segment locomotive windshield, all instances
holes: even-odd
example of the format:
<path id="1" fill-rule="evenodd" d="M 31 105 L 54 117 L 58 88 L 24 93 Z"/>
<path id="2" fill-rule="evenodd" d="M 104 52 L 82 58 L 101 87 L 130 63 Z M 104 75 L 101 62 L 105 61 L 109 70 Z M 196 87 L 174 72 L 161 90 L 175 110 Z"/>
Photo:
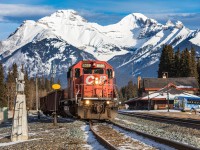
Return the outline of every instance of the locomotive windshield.
<path id="1" fill-rule="evenodd" d="M 84 68 L 83 71 L 84 74 L 92 74 L 92 69 L 90 68 Z"/>
<path id="2" fill-rule="evenodd" d="M 94 68 L 96 69 L 88 68 L 84 68 L 83 71 L 84 74 L 103 74 L 104 72 L 105 71 L 101 68 Z"/>
<path id="3" fill-rule="evenodd" d="M 103 74 L 104 73 L 103 69 L 99 68 L 98 69 L 94 69 L 93 73 L 96 74 Z"/>

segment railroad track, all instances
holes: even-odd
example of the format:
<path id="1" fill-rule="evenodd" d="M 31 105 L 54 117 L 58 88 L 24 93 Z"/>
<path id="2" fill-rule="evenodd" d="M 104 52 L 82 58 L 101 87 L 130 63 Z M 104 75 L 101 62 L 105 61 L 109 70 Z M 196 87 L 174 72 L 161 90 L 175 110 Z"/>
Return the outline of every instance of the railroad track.
<path id="1" fill-rule="evenodd" d="M 200 129 L 200 120 L 190 119 L 178 118 L 165 116 L 161 116 L 150 114 L 143 113 L 131 112 L 132 113 L 126 112 L 117 112 L 120 114 L 130 116 L 136 117 L 149 120 L 160 122 L 164 122 L 166 123 L 179 125 L 184 126 L 189 128 L 193 128 Z"/>
<path id="2" fill-rule="evenodd" d="M 148 149 L 152 150 L 157 149 L 168 149 L 166 150 L 172 149 L 191 150 L 197 150 L 197 148 L 184 144 L 166 139 L 158 137 L 132 129 L 126 127 L 115 123 L 113 122 L 106 122 L 106 124 L 90 122 L 90 128 L 93 133 L 96 137 L 98 141 L 108 149 L 111 150 L 127 149 L 131 150 L 132 149 Z M 135 135 L 129 137 L 125 137 L 122 133 L 127 132 L 133 134 Z M 118 128 L 120 129 L 115 129 Z"/>

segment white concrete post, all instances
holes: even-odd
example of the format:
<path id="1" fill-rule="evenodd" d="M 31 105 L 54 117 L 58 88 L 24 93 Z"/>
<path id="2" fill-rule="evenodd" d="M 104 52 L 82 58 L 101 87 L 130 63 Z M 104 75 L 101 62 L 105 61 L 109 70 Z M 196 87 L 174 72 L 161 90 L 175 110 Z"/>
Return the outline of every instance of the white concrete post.
<path id="1" fill-rule="evenodd" d="M 12 130 L 11 137 L 11 141 L 15 141 L 26 140 L 28 139 L 28 128 L 27 115 L 26 104 L 26 100 L 24 92 L 24 78 L 23 73 L 19 74 L 17 82 L 17 93 L 15 103 L 14 115 L 13 120 Z"/>

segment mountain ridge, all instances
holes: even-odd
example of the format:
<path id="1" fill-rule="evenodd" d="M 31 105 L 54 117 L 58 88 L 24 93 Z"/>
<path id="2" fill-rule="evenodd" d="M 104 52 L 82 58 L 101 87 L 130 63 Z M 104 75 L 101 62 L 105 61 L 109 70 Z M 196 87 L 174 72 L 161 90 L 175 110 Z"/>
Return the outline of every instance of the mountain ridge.
<path id="1" fill-rule="evenodd" d="M 168 20 L 165 25 L 159 23 L 155 20 L 147 17 L 140 13 L 133 13 L 128 15 L 121 19 L 118 23 L 105 26 L 102 26 L 96 23 L 89 22 L 78 14 L 75 10 L 59 10 L 49 16 L 44 17 L 36 21 L 28 20 L 23 22 L 6 40 L 0 41 L 0 57 L 6 69 L 10 68 L 11 63 L 15 62 L 19 64 L 26 62 L 26 66 L 29 70 L 37 70 L 28 66 L 34 67 L 27 60 L 31 60 L 32 55 L 26 57 L 26 61 L 18 60 L 19 55 L 24 57 L 23 53 L 18 54 L 15 52 L 21 49 L 26 49 L 28 45 L 34 49 L 26 52 L 31 53 L 36 50 L 41 53 L 50 49 L 53 50 L 48 52 L 53 54 L 57 50 L 62 57 L 49 58 L 48 61 L 42 61 L 41 64 L 35 65 L 35 68 L 39 68 L 38 70 L 44 70 L 40 67 L 48 63 L 48 66 L 44 72 L 47 72 L 46 76 L 50 76 L 52 62 L 56 60 L 58 66 L 62 59 L 67 59 L 60 53 L 72 50 L 74 60 L 73 63 L 75 63 L 79 60 L 88 58 L 108 61 L 118 72 L 117 79 L 125 76 L 124 83 L 120 83 L 120 85 L 126 84 L 128 79 L 132 79 L 139 75 L 146 76 L 156 77 L 160 54 L 163 44 L 171 44 L 175 49 L 178 47 L 182 48 L 190 46 L 195 46 L 198 55 L 200 51 L 200 30 L 191 30 L 185 27 L 182 22 L 178 21 L 175 24 Z M 30 76 L 36 76 L 36 71 L 30 71 Z M 67 64 L 63 64 L 67 69 L 70 63 L 63 61 Z M 38 55 L 38 57 L 42 58 L 45 56 Z M 59 47 L 61 42 L 64 46 Z M 71 46 L 70 50 L 66 47 Z M 84 56 L 80 55 L 82 51 Z M 45 45 L 44 41 L 48 42 Z"/>

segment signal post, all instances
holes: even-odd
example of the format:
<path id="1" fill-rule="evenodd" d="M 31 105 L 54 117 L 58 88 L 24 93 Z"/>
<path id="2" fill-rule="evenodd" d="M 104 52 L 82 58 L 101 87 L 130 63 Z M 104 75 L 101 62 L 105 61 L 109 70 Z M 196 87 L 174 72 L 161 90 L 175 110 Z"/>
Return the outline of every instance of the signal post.
<path id="1" fill-rule="evenodd" d="M 55 91 L 54 105 L 54 114 L 53 112 L 54 122 L 53 123 L 55 127 L 57 124 L 57 90 L 61 88 L 62 87 L 58 84 L 53 84 L 52 87 Z"/>

